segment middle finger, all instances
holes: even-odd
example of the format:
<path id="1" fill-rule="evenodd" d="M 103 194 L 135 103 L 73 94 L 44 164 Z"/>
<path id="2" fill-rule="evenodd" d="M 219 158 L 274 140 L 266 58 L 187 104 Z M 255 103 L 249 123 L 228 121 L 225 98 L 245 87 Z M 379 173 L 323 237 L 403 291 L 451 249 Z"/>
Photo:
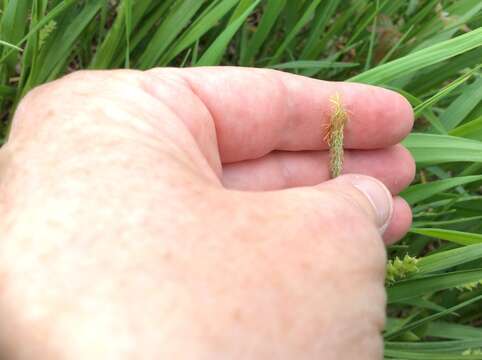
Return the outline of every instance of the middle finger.
<path id="1" fill-rule="evenodd" d="M 302 151 L 298 152 L 276 151 L 257 159 L 231 163 L 223 165 L 223 184 L 228 188 L 240 190 L 260 191 L 275 190 L 293 187 L 315 185 L 329 179 L 329 151 Z M 396 145 L 388 148 L 372 150 L 346 150 L 343 173 L 356 173 L 375 177 L 384 183 L 393 194 L 397 194 L 414 180 L 415 166 L 412 156 L 402 145 Z"/>

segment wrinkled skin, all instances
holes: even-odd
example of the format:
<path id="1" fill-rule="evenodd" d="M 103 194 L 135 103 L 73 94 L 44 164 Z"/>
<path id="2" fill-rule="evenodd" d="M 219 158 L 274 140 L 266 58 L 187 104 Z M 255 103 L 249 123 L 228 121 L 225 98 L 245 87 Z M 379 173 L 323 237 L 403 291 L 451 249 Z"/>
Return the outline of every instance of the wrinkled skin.
<path id="1" fill-rule="evenodd" d="M 412 111 L 406 100 L 388 90 L 356 84 L 325 82 L 268 70 L 231 68 L 201 68 L 197 69 L 156 69 L 145 72 L 127 71 L 78 72 L 32 90 L 18 107 L 9 141 L 0 152 L 0 358 L 9 359 L 381 359 L 385 304 L 384 282 L 385 244 L 399 239 L 410 226 L 411 212 L 405 202 L 395 195 L 413 179 L 414 162 L 399 142 L 412 128 Z M 328 182 L 328 155 L 321 130 L 331 116 L 329 97 L 338 91 L 351 116 L 345 132 L 346 159 L 345 172 L 363 174 L 380 179 L 395 197 L 386 201 L 393 214 L 379 212 L 353 182 L 372 179 L 347 175 Z M 382 238 L 379 227 L 389 224 Z"/>

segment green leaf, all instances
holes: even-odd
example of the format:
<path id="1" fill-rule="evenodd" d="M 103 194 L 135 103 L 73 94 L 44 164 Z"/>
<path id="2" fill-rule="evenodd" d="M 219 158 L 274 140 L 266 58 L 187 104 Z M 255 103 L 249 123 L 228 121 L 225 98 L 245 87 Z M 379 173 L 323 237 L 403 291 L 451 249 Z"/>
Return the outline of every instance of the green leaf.
<path id="1" fill-rule="evenodd" d="M 2 85 L 0 85 L 0 97 L 6 98 L 14 96 L 16 92 L 16 89 L 13 87 Z"/>
<path id="2" fill-rule="evenodd" d="M 52 20 L 59 16 L 72 6 L 75 4 L 76 0 L 65 0 L 57 5 L 32 28 L 30 30 L 23 38 L 16 43 L 16 46 L 19 47 L 25 43 L 29 38 L 37 34 L 37 32 L 50 22 Z M 0 63 L 4 62 L 12 52 L 13 50 L 11 49 L 5 53 L 0 60 Z M 13 0 L 11 3 L 16 4 Z"/>
<path id="3" fill-rule="evenodd" d="M 387 289 L 388 299 L 388 303 L 393 303 L 417 297 L 438 291 L 452 288 L 464 285 L 471 282 L 482 280 L 482 269 L 471 270 L 455 272 L 438 275 L 427 276 L 422 278 L 411 279 L 399 282 Z"/>
<path id="4" fill-rule="evenodd" d="M 234 21 L 224 30 L 204 53 L 201 57 L 196 65 L 199 66 L 205 66 L 218 65 L 230 41 L 239 28 L 240 28 L 244 21 L 258 4 L 259 4 L 260 0 L 255 0 L 251 6 L 238 18 Z"/>
<path id="5" fill-rule="evenodd" d="M 89 0 L 78 15 L 73 20 L 63 24 L 62 31 L 57 30 L 51 42 L 52 46 L 42 48 L 42 52 L 45 56 L 42 60 L 42 67 L 40 71 L 32 82 L 34 85 L 51 80 L 57 76 L 62 67 L 67 61 L 74 45 L 76 41 L 86 27 L 95 17 L 101 8 L 104 0 Z"/>
<path id="6" fill-rule="evenodd" d="M 467 340 L 445 341 L 416 342 L 397 342 L 389 341 L 385 342 L 385 348 L 392 350 L 417 351 L 415 352 L 461 352 L 467 349 L 472 348 L 477 348 L 482 347 L 482 334 L 479 333 L 480 338 L 478 339 Z M 443 326 L 441 322 L 434 322 L 433 324 L 440 324 Z"/>
<path id="7" fill-rule="evenodd" d="M 247 50 L 245 54 L 244 58 L 241 59 L 241 65 L 247 65 L 253 63 L 253 59 L 258 53 L 261 47 L 266 40 L 269 36 L 272 29 L 286 4 L 286 0 L 268 0 L 266 7 L 260 22 L 256 29 L 255 33 L 249 41 L 247 46 Z"/>
<path id="8" fill-rule="evenodd" d="M 23 49 L 19 47 L 8 42 L 1 40 L 0 41 L 0 45 L 2 45 L 21 52 L 22 50 Z"/>
<path id="9" fill-rule="evenodd" d="M 325 60 L 317 60 L 319 61 L 311 60 L 301 60 L 297 61 L 294 61 L 273 65 L 269 67 L 282 70 L 291 69 L 310 69 L 314 68 L 316 69 L 327 68 L 343 68 L 354 67 L 359 65 L 358 63 L 340 62 Z"/>
<path id="10" fill-rule="evenodd" d="M 132 16 L 133 0 L 124 0 L 123 3 L 125 7 L 125 29 L 126 27 L 125 36 L 126 43 L 125 60 L 125 67 L 128 68 L 130 67 L 130 56 L 131 48 L 130 41 L 132 30 Z"/>
<path id="11" fill-rule="evenodd" d="M 452 230 L 443 229 L 423 228 L 411 228 L 410 232 L 440 239 L 450 241 L 457 244 L 463 245 L 482 244 L 482 234 L 470 233 Z"/>
<path id="12" fill-rule="evenodd" d="M 278 62 L 281 57 L 283 53 L 291 42 L 292 42 L 295 37 L 302 29 L 313 17 L 316 9 L 320 3 L 321 0 L 312 0 L 307 8 L 301 17 L 296 24 L 291 30 L 284 38 L 283 42 L 281 44 L 277 49 L 269 64 L 272 65 Z"/>
<path id="13" fill-rule="evenodd" d="M 421 104 L 417 105 L 414 110 L 416 116 L 421 114 L 426 107 L 432 106 L 440 100 L 447 96 L 451 92 L 458 87 L 464 83 L 475 73 L 480 69 L 480 65 L 466 73 L 462 75 L 457 79 L 447 85 L 434 95 L 425 101 Z M 448 127 L 446 123 L 446 127 Z"/>
<path id="14" fill-rule="evenodd" d="M 19 43 L 25 34 L 27 28 L 30 4 L 32 2 L 28 0 L 17 0 L 13 1 L 11 0 L 6 3 L 1 19 L 1 28 L 0 35 L 1 33 L 2 44 L 8 46 L 16 52 L 19 48 Z M 10 67 L 14 67 L 16 59 L 11 50 L 2 53 L 9 56 L 7 62 Z"/>
<path id="15" fill-rule="evenodd" d="M 460 185 L 467 184 L 476 181 L 482 180 L 482 175 L 473 175 L 475 176 L 470 176 L 450 178 L 431 182 L 423 184 L 417 184 L 411 186 L 401 193 L 401 196 L 410 204 L 414 204 L 421 201 L 429 198 L 439 193 Z"/>
<path id="16" fill-rule="evenodd" d="M 430 336 L 449 339 L 477 339 L 479 342 L 482 338 L 482 328 L 475 328 L 470 326 L 459 324 L 450 323 L 442 322 L 434 322 L 428 325 L 427 334 Z M 439 349 L 442 350 L 443 348 Z"/>
<path id="17" fill-rule="evenodd" d="M 205 0 L 185 0 L 181 1 L 175 2 L 175 6 L 160 25 L 154 35 L 150 40 L 148 45 L 139 59 L 139 69 L 148 69 L 157 65 L 161 56 L 168 47 L 188 24 L 194 15 L 203 4 Z"/>
<path id="18" fill-rule="evenodd" d="M 321 5 L 317 8 L 313 25 L 309 36 L 299 57 L 301 59 L 311 59 L 315 57 L 319 54 L 321 49 L 319 48 L 318 43 L 330 20 L 334 14 L 339 5 L 341 0 L 330 0 L 326 1 L 323 1 Z"/>
<path id="19" fill-rule="evenodd" d="M 402 143 L 411 153 L 418 165 L 424 165 L 451 162 L 482 162 L 482 143 L 477 141 L 452 136 L 444 135 L 425 134 L 417 133 L 411 133 Z"/>
<path id="20" fill-rule="evenodd" d="M 451 314 L 464 307 L 474 303 L 482 299 L 482 295 L 480 295 L 456 305 L 447 309 L 421 319 L 410 323 L 397 330 L 387 332 L 383 335 L 387 339 L 391 339 L 401 334 L 406 331 L 410 331 L 427 323 L 431 321 L 437 320 L 444 316 Z"/>
<path id="21" fill-rule="evenodd" d="M 425 353 L 402 351 L 386 349 L 384 354 L 386 359 L 409 360 L 480 360 L 482 356 L 478 355 L 462 355 L 462 351 L 458 354 L 450 354 L 437 352 L 429 353 Z"/>
<path id="22" fill-rule="evenodd" d="M 462 122 L 470 113 L 482 100 L 482 76 L 477 79 L 463 91 L 440 116 L 440 120 L 449 131 Z"/>
<path id="23" fill-rule="evenodd" d="M 418 260 L 417 266 L 419 270 L 419 274 L 424 274 L 448 269 L 458 265 L 473 261 L 478 259 L 482 259 L 482 244 L 477 244 L 473 245 L 470 245 L 454 249 L 444 251 L 423 257 Z"/>
<path id="24" fill-rule="evenodd" d="M 478 117 L 478 118 L 464 124 L 450 131 L 449 134 L 452 136 L 464 137 L 469 138 L 476 140 L 482 141 L 482 116 Z"/>
<path id="25" fill-rule="evenodd" d="M 457 37 L 415 52 L 406 56 L 382 65 L 378 66 L 350 79 L 350 81 L 361 82 L 371 84 L 385 84 L 403 75 L 404 76 L 415 71 L 468 51 L 482 45 L 482 28 L 479 28 L 463 35 Z"/>

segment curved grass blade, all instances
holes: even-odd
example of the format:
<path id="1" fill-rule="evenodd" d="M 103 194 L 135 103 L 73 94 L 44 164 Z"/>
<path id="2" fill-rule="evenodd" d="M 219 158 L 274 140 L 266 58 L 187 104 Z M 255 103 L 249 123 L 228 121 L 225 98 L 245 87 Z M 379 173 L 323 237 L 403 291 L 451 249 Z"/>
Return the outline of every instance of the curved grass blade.
<path id="1" fill-rule="evenodd" d="M 283 41 L 277 49 L 271 60 L 269 64 L 270 65 L 277 63 L 290 43 L 292 42 L 295 37 L 310 20 L 312 18 L 315 11 L 319 4 L 320 4 L 321 0 L 313 0 L 303 14 L 289 33 L 285 36 Z"/>
<path id="2" fill-rule="evenodd" d="M 477 181 L 482 180 L 482 175 L 474 175 L 472 176 L 458 177 L 445 179 L 431 182 L 429 183 L 412 185 L 400 194 L 409 204 L 414 204 L 421 201 L 429 198 L 434 195 L 460 185 L 466 184 Z"/>
<path id="3" fill-rule="evenodd" d="M 385 339 L 391 339 L 403 333 L 403 332 L 410 331 L 427 323 L 441 318 L 444 316 L 451 314 L 464 307 L 479 301 L 482 300 L 482 295 L 480 295 L 449 308 L 445 310 L 410 323 L 397 330 L 385 333 L 384 336 Z"/>
<path id="4" fill-rule="evenodd" d="M 449 135 L 453 136 L 464 137 L 476 140 L 482 141 L 482 116 L 477 118 L 458 127 L 449 131 Z"/>
<path id="5" fill-rule="evenodd" d="M 247 50 L 243 56 L 240 61 L 241 65 L 247 65 L 253 63 L 255 57 L 258 53 L 263 44 L 269 36 L 272 29 L 285 6 L 287 0 L 268 0 L 266 7 L 259 24 L 252 38 L 248 41 Z"/>
<path id="6" fill-rule="evenodd" d="M 482 28 L 479 28 L 463 35 L 457 37 L 415 52 L 403 57 L 371 69 L 361 74 L 351 78 L 350 81 L 361 82 L 371 84 L 385 84 L 399 77 L 404 76 L 415 71 L 463 53 L 482 45 Z"/>
<path id="7" fill-rule="evenodd" d="M 465 245 L 482 244 L 482 234 L 471 233 L 458 231 L 454 230 L 441 229 L 427 228 L 412 228 L 409 232 L 422 235 L 449 241 L 461 245 Z"/>
<path id="8" fill-rule="evenodd" d="M 175 3 L 176 5 L 166 17 L 159 27 L 154 35 L 150 40 L 146 48 L 140 58 L 138 66 L 141 69 L 148 69 L 156 65 L 161 57 L 168 47 L 188 24 L 189 22 L 198 10 L 203 4 L 205 0 L 183 0 L 185 1 Z"/>
<path id="9" fill-rule="evenodd" d="M 408 299 L 417 297 L 438 291 L 452 288 L 464 285 L 471 282 L 482 280 L 482 269 L 474 269 L 472 270 L 462 271 L 447 273 L 439 275 L 433 275 L 399 282 L 387 289 L 388 299 L 388 303 L 394 303 Z"/>
<path id="10" fill-rule="evenodd" d="M 201 57 L 196 65 L 199 66 L 207 66 L 218 65 L 230 41 L 239 28 L 240 28 L 244 21 L 259 3 L 261 0 L 255 0 L 251 6 L 238 18 L 229 25 L 216 39 L 212 44 L 204 53 Z"/>
<path id="11" fill-rule="evenodd" d="M 355 67 L 359 65 L 358 63 L 343 62 L 339 62 L 326 60 L 321 60 L 317 61 L 313 60 L 297 60 L 299 61 L 294 61 L 273 65 L 269 67 L 276 69 L 284 70 L 293 69 L 312 69 L 333 68 L 346 68 Z"/>
<path id="12" fill-rule="evenodd" d="M 160 62 L 162 65 L 166 64 L 181 52 L 193 44 L 197 43 L 202 36 L 219 22 L 236 4 L 239 0 L 224 0 L 218 3 L 213 2 L 209 8 L 190 26 L 172 46 L 161 59 Z"/>
<path id="13" fill-rule="evenodd" d="M 417 274 L 424 274 L 444 270 L 469 262 L 479 259 L 482 259 L 482 244 L 476 244 L 472 245 L 469 245 L 454 249 L 448 250 L 420 258 L 417 263 L 419 271 Z"/>
<path id="14" fill-rule="evenodd" d="M 425 165 L 452 162 L 482 162 L 482 143 L 478 141 L 457 137 L 445 135 L 426 134 L 418 133 L 411 133 L 402 143 L 412 154 L 417 164 L 421 164 Z"/>

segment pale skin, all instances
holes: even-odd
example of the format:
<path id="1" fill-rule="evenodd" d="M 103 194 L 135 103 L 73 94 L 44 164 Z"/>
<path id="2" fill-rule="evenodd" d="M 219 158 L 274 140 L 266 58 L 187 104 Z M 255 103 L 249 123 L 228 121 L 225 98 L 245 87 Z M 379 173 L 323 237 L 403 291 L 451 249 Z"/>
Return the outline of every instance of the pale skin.
<path id="1" fill-rule="evenodd" d="M 0 150 L 0 358 L 9 359 L 381 359 L 385 306 L 384 277 L 385 245 L 401 238 L 411 224 L 410 208 L 397 194 L 413 180 L 414 160 L 399 143 L 410 131 L 413 120 L 412 110 L 405 99 L 389 90 L 357 84 L 325 82 L 268 70 L 232 68 L 199 68 L 195 69 L 156 69 L 145 72 L 127 70 L 76 73 L 32 90 L 18 107 L 8 143 Z M 330 117 L 330 96 L 338 92 L 351 115 L 345 129 L 345 175 L 329 181 L 328 154 L 322 131 Z"/>

